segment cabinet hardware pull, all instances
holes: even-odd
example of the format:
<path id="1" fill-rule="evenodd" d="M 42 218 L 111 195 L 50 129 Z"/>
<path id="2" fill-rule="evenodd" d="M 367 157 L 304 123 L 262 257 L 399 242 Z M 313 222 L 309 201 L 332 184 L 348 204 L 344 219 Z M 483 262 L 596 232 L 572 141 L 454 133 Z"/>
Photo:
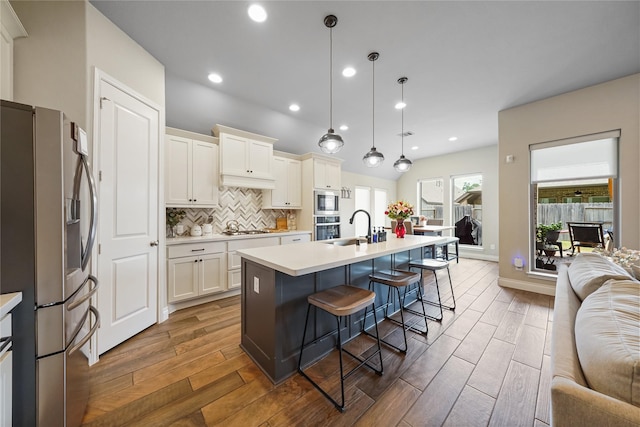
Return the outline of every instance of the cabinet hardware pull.
<path id="1" fill-rule="evenodd" d="M 299 239 L 293 239 L 293 241 L 299 241 L 302 239 L 297 238 Z"/>
<path id="2" fill-rule="evenodd" d="M 157 246 L 159 245 L 159 241 L 157 240 L 153 241 L 151 241 L 150 244 L 151 247 Z"/>
<path id="3" fill-rule="evenodd" d="M 195 249 L 191 250 L 193 252 L 197 252 L 206 250 L 203 248 L 199 249 Z"/>

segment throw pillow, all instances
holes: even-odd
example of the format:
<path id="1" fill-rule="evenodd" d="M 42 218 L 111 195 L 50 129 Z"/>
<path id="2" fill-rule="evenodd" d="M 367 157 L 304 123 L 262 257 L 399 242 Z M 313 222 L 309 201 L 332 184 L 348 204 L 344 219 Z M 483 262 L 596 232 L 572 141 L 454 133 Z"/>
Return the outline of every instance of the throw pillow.
<path id="1" fill-rule="evenodd" d="M 610 280 L 584 300 L 576 315 L 575 328 L 575 341 L 579 361 L 586 380 L 590 388 L 599 392 L 640 407 L 640 335 L 639 331 L 640 319 L 640 283 L 632 280 Z"/>
<path id="2" fill-rule="evenodd" d="M 595 253 L 579 253 L 568 268 L 568 273 L 571 285 L 575 293 L 582 301 L 601 286 L 609 279 L 629 279 L 633 277 L 623 268 Z"/>

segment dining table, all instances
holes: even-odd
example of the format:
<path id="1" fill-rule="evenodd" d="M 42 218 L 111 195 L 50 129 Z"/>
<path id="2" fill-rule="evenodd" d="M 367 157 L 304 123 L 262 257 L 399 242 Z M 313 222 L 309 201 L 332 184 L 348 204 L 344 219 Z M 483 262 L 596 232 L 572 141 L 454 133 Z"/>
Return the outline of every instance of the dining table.
<path id="1" fill-rule="evenodd" d="M 424 235 L 425 233 L 429 233 L 434 234 L 438 236 L 442 236 L 442 232 L 449 230 L 454 230 L 456 226 L 444 225 L 429 225 L 419 226 L 413 225 L 413 234 L 420 234 Z"/>

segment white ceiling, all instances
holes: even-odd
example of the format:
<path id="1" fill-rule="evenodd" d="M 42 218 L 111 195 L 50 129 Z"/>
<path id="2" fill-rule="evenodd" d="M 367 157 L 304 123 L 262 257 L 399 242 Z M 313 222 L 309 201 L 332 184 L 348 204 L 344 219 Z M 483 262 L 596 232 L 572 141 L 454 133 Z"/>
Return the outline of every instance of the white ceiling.
<path id="1" fill-rule="evenodd" d="M 415 134 L 404 139 L 404 153 L 411 160 L 498 143 L 498 111 L 634 73 L 640 72 L 640 1 L 590 1 L 262 1 L 269 18 L 261 25 L 249 20 L 246 10 L 251 1 L 145 1 L 91 0 L 92 4 L 166 66 L 167 73 L 200 84 L 204 92 L 212 90 L 294 117 L 319 129 L 318 135 L 282 135 L 275 149 L 294 153 L 319 152 L 317 141 L 329 125 L 329 31 L 322 22 L 328 13 L 338 16 L 338 25 L 333 29 L 334 50 L 334 128 L 346 122 L 351 129 L 342 133 L 346 146 L 335 156 L 345 159 L 343 170 L 391 179 L 400 177 L 391 166 L 401 153 L 401 116 L 394 106 L 402 94 L 397 79 L 406 75 L 404 129 Z M 372 50 L 381 53 L 375 64 L 375 145 L 387 158 L 379 169 L 367 169 L 360 160 L 372 145 L 372 64 L 366 57 Z M 220 86 L 207 81 L 207 75 L 214 70 L 225 78 Z M 357 75 L 348 79 L 340 74 L 347 64 L 357 68 Z M 296 114 L 287 109 L 292 101 L 302 106 Z M 448 142 L 450 135 L 459 137 L 456 142 Z"/>

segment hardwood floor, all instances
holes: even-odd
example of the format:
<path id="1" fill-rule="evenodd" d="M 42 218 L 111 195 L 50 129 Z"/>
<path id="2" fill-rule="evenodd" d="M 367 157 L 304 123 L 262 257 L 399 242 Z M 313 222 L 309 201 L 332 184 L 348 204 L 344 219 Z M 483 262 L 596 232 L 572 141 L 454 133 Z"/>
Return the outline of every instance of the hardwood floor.
<path id="1" fill-rule="evenodd" d="M 497 286 L 497 263 L 462 258 L 459 264 L 451 263 L 451 269 L 457 306 L 455 312 L 445 311 L 442 323 L 429 321 L 428 336 L 408 332 L 410 350 L 404 355 L 383 346 L 384 374 L 379 377 L 367 369 L 359 369 L 345 383 L 346 412 L 340 413 L 306 380 L 297 374 L 275 387 L 240 348 L 240 309 L 239 296 L 175 312 L 166 322 L 153 326 L 101 356 L 100 361 L 91 368 L 91 392 L 83 426 L 92 426 L 278 426 L 352 425 L 363 426 L 544 426 L 549 424 L 550 336 L 553 317 L 553 298 Z M 309 373 L 326 388 L 339 394 L 338 354 L 334 352 L 309 368 Z M 352 352 L 366 352 L 374 342 L 369 337 L 359 336 L 348 344 Z M 402 340 L 401 330 L 387 321 L 380 324 L 380 332 L 392 340 Z M 425 275 L 427 292 L 433 291 L 433 278 Z"/>

